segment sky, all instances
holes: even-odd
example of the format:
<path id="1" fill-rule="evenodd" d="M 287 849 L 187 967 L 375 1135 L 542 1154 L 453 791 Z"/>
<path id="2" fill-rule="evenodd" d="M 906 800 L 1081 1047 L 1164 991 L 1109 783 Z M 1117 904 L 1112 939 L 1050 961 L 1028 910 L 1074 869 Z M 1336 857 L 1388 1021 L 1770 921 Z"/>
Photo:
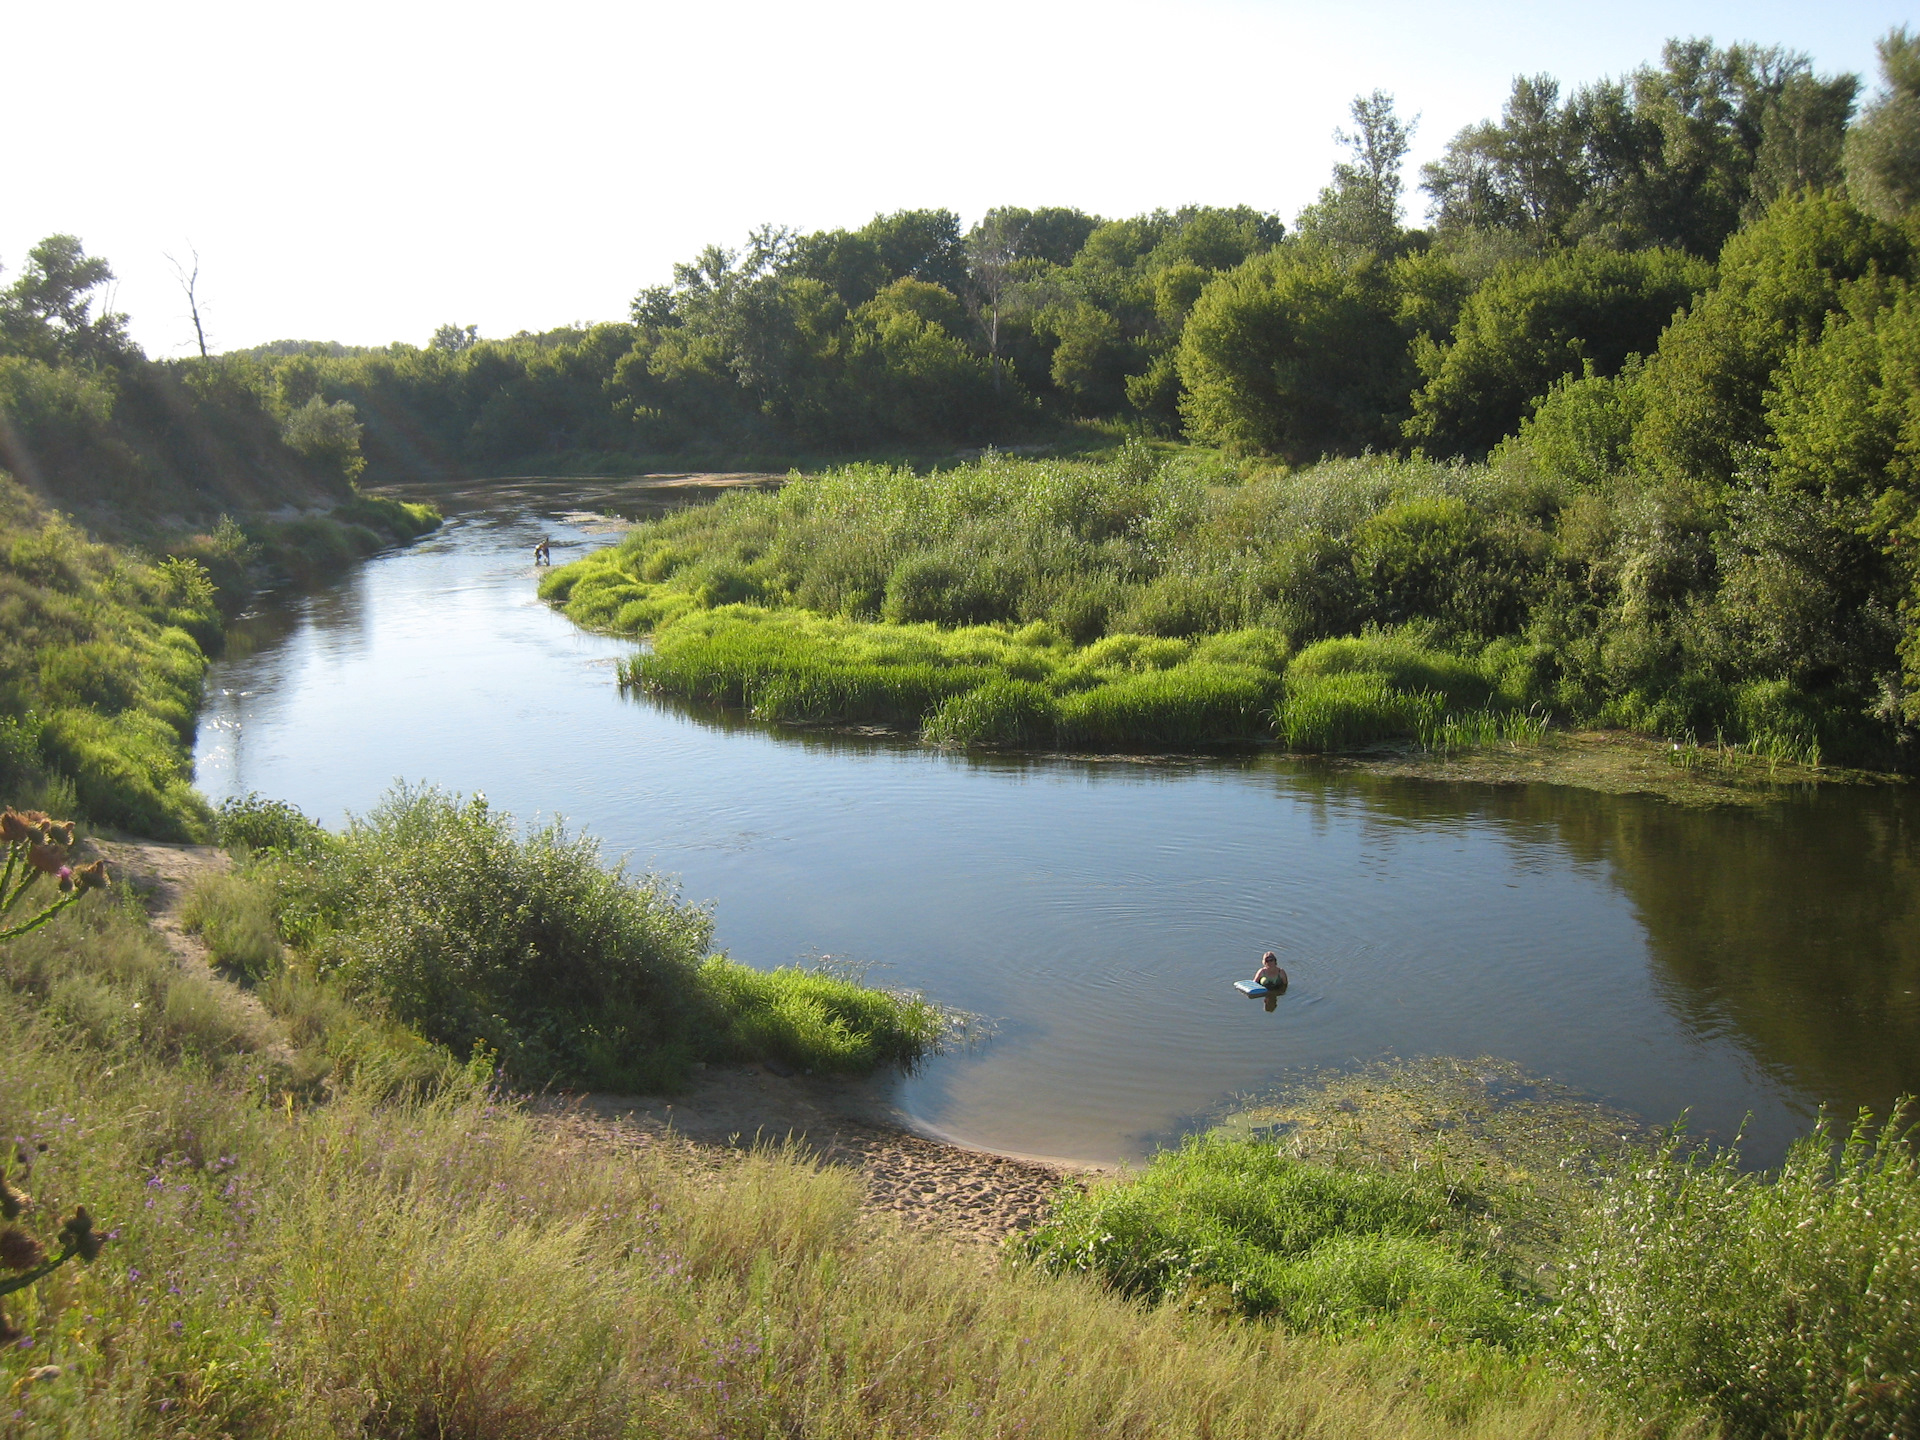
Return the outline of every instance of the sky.
<path id="1" fill-rule="evenodd" d="M 1651 61 L 1671 35 L 1781 44 L 1810 54 L 1819 70 L 1877 76 L 1873 41 L 1920 10 L 1920 3 L 1665 0 L 1588 5 L 1396 0 L 1309 4 L 1280 0 L 980 0 L 964 5 L 860 0 L 732 0 L 732 4 L 346 0 L 324 6 L 105 0 L 82 6 L 0 0 L 0 53 L 8 56 L 0 122 L 9 142 L 0 188 L 0 284 L 47 233 L 70 232 L 111 263 L 135 339 L 156 358 L 192 352 L 193 330 L 172 262 L 198 263 L 200 308 L 215 351 L 286 338 L 425 343 L 440 323 L 476 324 L 484 337 L 625 317 L 633 295 L 710 242 L 735 244 L 756 224 L 847 228 L 899 207 L 950 207 L 969 223 L 992 205 L 1072 205 L 1110 218 L 1189 203 L 1253 205 L 1291 218 L 1325 184 L 1353 95 L 1384 88 L 1418 124 L 1408 178 L 1464 125 L 1497 115 L 1515 74 L 1549 72 L 1570 87 Z"/>

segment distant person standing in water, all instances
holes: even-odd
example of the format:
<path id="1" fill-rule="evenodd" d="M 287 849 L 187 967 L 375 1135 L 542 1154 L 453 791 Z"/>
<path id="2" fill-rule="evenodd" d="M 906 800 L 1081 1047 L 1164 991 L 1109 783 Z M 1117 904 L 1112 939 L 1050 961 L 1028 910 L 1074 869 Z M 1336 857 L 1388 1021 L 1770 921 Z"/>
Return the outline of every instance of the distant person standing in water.
<path id="1" fill-rule="evenodd" d="M 1287 975 L 1278 963 L 1276 953 L 1269 951 L 1263 954 L 1261 965 L 1254 977 L 1254 983 L 1262 986 L 1275 993 L 1283 992 L 1287 985 Z"/>
<path id="2" fill-rule="evenodd" d="M 536 544 L 534 551 L 534 562 L 536 566 L 543 564 L 551 565 L 550 537 L 546 537 Z"/>

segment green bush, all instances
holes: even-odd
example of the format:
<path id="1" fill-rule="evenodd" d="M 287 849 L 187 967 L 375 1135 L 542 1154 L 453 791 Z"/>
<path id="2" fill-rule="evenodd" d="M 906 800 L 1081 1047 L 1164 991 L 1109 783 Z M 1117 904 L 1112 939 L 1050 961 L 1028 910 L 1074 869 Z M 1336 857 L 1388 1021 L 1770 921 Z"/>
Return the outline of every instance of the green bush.
<path id="1" fill-rule="evenodd" d="M 378 1001 L 396 1018 L 461 1055 L 483 1042 L 520 1078 L 621 1089 L 655 1088 L 675 1081 L 692 1055 L 692 1033 L 703 1020 L 695 977 L 712 932 L 707 912 L 681 904 L 665 882 L 602 868 L 596 841 L 567 835 L 556 823 L 523 836 L 479 796 L 463 802 L 441 790 L 399 787 L 332 845 L 303 861 L 278 863 L 279 910 L 292 939 L 309 948 L 321 976 L 337 976 L 350 993 Z"/>
<path id="2" fill-rule="evenodd" d="M 1879 1129 L 1865 1114 L 1842 1145 L 1826 1121 L 1793 1146 L 1777 1177 L 1744 1170 L 1734 1149 L 1688 1151 L 1675 1144 L 1611 1181 L 1569 1249 L 1560 1296 L 1568 1346 L 1585 1374 L 1641 1416 L 1700 1407 L 1729 1435 L 1905 1436 L 1920 1431 L 1920 1175 L 1911 1131 L 1899 1113 Z"/>
<path id="3" fill-rule="evenodd" d="M 300 952 L 295 966 L 269 988 L 269 1000 L 290 1014 L 324 1014 L 349 1001 L 366 1005 L 459 1055 L 483 1045 L 519 1082 L 638 1092 L 674 1088 L 693 1061 L 773 1055 L 818 1069 L 844 1071 L 910 1063 L 939 1042 L 943 1020 L 925 1002 L 865 988 L 844 977 L 794 969 L 769 977 L 706 953 L 713 925 L 707 910 L 682 903 L 668 881 L 601 866 L 597 841 L 567 834 L 557 823 L 524 833 L 479 797 L 465 800 L 436 789 L 397 787 L 374 811 L 325 843 L 272 847 L 249 870 L 272 886 L 280 931 Z M 375 1028 L 364 1033 L 372 1050 L 391 1056 L 396 1048 Z M 304 822 L 277 815 L 275 822 L 301 835 Z"/>
<path id="4" fill-rule="evenodd" d="M 242 797 L 231 797 L 221 802 L 215 813 L 215 833 L 219 844 L 230 850 L 303 852 L 321 849 L 329 840 L 328 832 L 288 802 L 269 799 L 253 791 Z"/>
<path id="5" fill-rule="evenodd" d="M 1156 1156 L 1139 1178 L 1060 1196 L 1053 1217 L 1020 1246 L 1025 1258 L 1053 1271 L 1092 1272 L 1121 1293 L 1149 1301 L 1216 1296 L 1247 1316 L 1272 1316 L 1291 1328 L 1345 1333 L 1378 1322 L 1399 1322 L 1455 1340 L 1516 1344 L 1531 1330 L 1531 1304 L 1471 1252 L 1447 1191 L 1422 1187 L 1398 1176 L 1333 1170 L 1286 1159 L 1269 1143 L 1202 1136 Z"/>

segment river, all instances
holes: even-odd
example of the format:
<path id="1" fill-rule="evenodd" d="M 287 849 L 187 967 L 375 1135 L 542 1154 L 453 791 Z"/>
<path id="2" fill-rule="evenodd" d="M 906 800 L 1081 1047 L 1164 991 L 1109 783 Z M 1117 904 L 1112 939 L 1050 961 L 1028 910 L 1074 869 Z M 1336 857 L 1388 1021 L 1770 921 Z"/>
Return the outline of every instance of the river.
<path id="1" fill-rule="evenodd" d="M 575 481 L 445 490 L 446 527 L 413 547 L 381 554 L 320 593 L 270 600 L 241 622 L 210 676 L 196 753 L 197 781 L 212 799 L 253 791 L 287 800 L 330 825 L 370 808 L 397 778 L 477 792 L 527 820 L 560 814 L 636 867 L 676 875 L 687 897 L 714 905 L 719 947 L 757 967 L 828 955 L 991 1021 L 991 1037 L 899 1081 L 894 1102 L 924 1131 L 1011 1153 L 1100 1161 L 1142 1157 L 1232 1099 L 1312 1072 L 1391 1056 L 1496 1055 L 1662 1124 L 1687 1111 L 1692 1128 L 1725 1137 L 1746 1124 L 1750 1159 L 1769 1163 L 1825 1102 L 1847 1110 L 1920 1089 L 1920 802 L 1903 788 L 1809 787 L 1764 807 L 1701 810 L 1550 785 L 1498 786 L 1395 779 L 1275 757 L 1139 760 L 959 755 L 890 737 L 784 731 L 617 690 L 613 667 L 631 643 L 583 633 L 536 599 L 531 546 L 548 534 L 560 563 L 618 535 L 603 512 L 640 513 L 660 495 Z M 1229 988 L 1274 947 L 1293 983 L 1271 1014 Z"/>

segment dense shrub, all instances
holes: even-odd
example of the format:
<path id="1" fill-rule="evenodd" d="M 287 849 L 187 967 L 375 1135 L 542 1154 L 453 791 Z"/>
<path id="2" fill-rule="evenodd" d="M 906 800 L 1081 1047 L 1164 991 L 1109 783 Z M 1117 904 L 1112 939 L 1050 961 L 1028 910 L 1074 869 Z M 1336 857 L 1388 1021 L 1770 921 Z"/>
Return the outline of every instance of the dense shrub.
<path id="1" fill-rule="evenodd" d="M 602 868 L 596 841 L 568 835 L 557 823 L 520 837 L 511 819 L 492 810 L 481 796 L 463 801 L 442 791 L 401 787 L 332 845 L 303 862 L 279 864 L 280 912 L 292 938 L 310 949 L 319 975 L 337 977 L 349 992 L 375 999 L 400 1020 L 461 1054 L 483 1042 L 519 1076 L 616 1089 L 656 1088 L 677 1078 L 692 1056 L 693 1034 L 704 1021 L 696 976 L 712 931 L 707 912 L 681 904 L 665 882 Z"/>
<path id="2" fill-rule="evenodd" d="M 1704 1409 L 1729 1435 L 1910 1435 L 1920 1424 L 1920 1162 L 1899 1117 L 1879 1128 L 1865 1115 L 1843 1144 L 1825 1122 L 1794 1146 L 1777 1177 L 1744 1170 L 1734 1149 L 1689 1152 L 1675 1145 L 1611 1181 L 1568 1255 L 1561 1299 L 1571 1350 L 1585 1373 L 1648 1418 L 1666 1407 Z"/>

